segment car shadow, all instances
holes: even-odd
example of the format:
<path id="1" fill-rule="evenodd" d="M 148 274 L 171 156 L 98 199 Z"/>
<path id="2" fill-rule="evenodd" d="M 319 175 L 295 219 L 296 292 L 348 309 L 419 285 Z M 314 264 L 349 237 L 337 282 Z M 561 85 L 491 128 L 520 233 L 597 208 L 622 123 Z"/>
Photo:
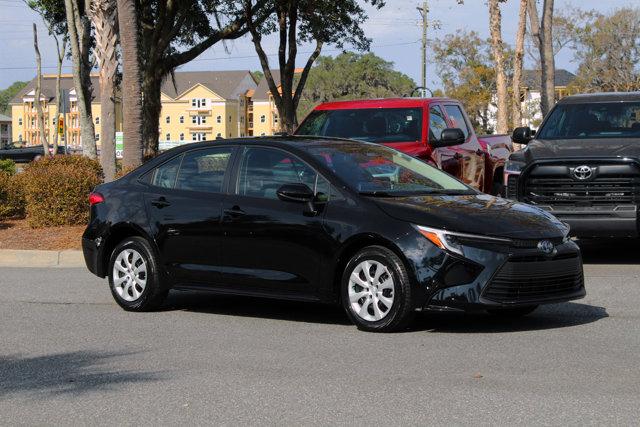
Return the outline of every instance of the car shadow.
<path id="1" fill-rule="evenodd" d="M 181 291 L 171 291 L 163 309 L 168 311 L 179 310 L 223 315 L 273 319 L 280 320 L 324 324 L 347 325 L 351 324 L 341 307 L 334 305 L 309 302 L 291 301 L 242 296 L 222 295 L 211 292 Z"/>
<path id="2" fill-rule="evenodd" d="M 582 251 L 583 260 L 585 264 L 640 264 L 640 239 L 591 239 L 587 240 L 581 240 L 577 241 Z"/>
<path id="3" fill-rule="evenodd" d="M 431 312 L 421 313 L 411 327 L 410 331 L 421 331 L 455 333 L 501 333 L 531 331 L 563 328 L 583 325 L 595 322 L 608 316 L 606 308 L 582 303 L 569 302 L 567 303 L 544 305 L 529 315 L 519 318 L 509 319 L 483 313 Z"/>
<path id="4" fill-rule="evenodd" d="M 432 312 L 420 313 L 406 332 L 422 331 L 460 333 L 486 333 L 513 332 L 571 327 L 591 323 L 609 316 L 605 308 L 584 304 L 571 302 L 542 306 L 527 316 L 516 319 L 504 319 L 482 313 Z M 352 325 L 341 306 L 316 303 L 238 296 L 222 295 L 206 292 L 184 291 L 171 291 L 163 310 L 170 311 L 179 310 L 220 315 L 262 318 L 296 322 L 341 325 Z"/>
<path id="5" fill-rule="evenodd" d="M 30 357 L 24 357 L 20 355 L 0 355 L 0 378 L 2 378 L 0 390 L 0 399 L 13 395 L 34 395 L 31 397 L 46 397 L 50 395 L 79 395 L 97 390 L 114 389 L 125 384 L 160 380 L 159 373 L 116 369 L 108 369 L 105 365 L 112 366 L 119 358 L 129 356 L 133 353 L 102 352 L 92 351 L 77 351 Z"/>

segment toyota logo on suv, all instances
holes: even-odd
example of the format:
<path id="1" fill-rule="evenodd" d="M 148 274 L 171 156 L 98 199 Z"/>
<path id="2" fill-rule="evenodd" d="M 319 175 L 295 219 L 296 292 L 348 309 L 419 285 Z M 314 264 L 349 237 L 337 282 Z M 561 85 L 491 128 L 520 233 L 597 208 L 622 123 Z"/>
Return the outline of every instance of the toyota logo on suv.
<path id="1" fill-rule="evenodd" d="M 595 168 L 592 168 L 588 166 L 584 165 L 575 168 L 572 172 L 574 177 L 579 180 L 586 180 L 592 177 Z"/>

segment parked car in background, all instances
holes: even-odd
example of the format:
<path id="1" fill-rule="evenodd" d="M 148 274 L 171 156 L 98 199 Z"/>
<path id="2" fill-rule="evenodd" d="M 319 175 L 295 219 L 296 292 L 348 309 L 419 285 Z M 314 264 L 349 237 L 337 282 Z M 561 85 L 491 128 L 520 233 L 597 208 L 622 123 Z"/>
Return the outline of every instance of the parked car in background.
<path id="1" fill-rule="evenodd" d="M 640 202 L 640 92 L 628 93 L 610 93 L 577 95 L 563 98 L 548 115 L 536 135 L 528 128 L 517 128 L 513 134 L 513 142 L 526 145 L 525 149 L 511 155 L 505 169 L 505 182 L 508 188 L 507 196 L 545 209 L 570 225 L 573 235 L 581 237 L 638 237 L 639 229 L 638 214 Z"/>
<path id="2" fill-rule="evenodd" d="M 332 102 L 320 104 L 306 117 L 296 131 L 295 135 L 313 135 L 346 138 L 387 145 L 433 165 L 445 171 L 477 189 L 490 194 L 503 194 L 503 169 L 505 161 L 513 150 L 510 136 L 504 135 L 477 137 L 460 101 L 447 98 L 397 98 Z"/>
<path id="3" fill-rule="evenodd" d="M 580 249 L 567 236 L 568 228 L 551 215 L 534 207 L 483 194 L 436 168 L 396 150 L 373 143 L 315 137 L 288 136 L 189 144 L 167 151 L 121 179 L 97 187 L 90 197 L 91 217 L 82 241 L 87 268 L 99 277 L 107 277 L 115 301 L 126 310 L 143 311 L 158 308 L 171 288 L 342 304 L 350 318 L 361 330 L 390 331 L 404 328 L 417 310 L 486 310 L 496 315 L 517 316 L 528 314 L 540 304 L 572 300 L 585 296 Z"/>
<path id="4" fill-rule="evenodd" d="M 22 145 L 22 143 L 9 143 L 0 147 L 0 159 L 8 159 L 12 160 L 16 163 L 27 163 L 40 158 L 43 157 L 44 151 L 43 147 L 41 145 L 27 146 Z M 65 154 L 65 148 L 62 146 L 58 146 L 57 154 Z M 53 147 L 50 147 L 49 152 L 53 153 Z"/>

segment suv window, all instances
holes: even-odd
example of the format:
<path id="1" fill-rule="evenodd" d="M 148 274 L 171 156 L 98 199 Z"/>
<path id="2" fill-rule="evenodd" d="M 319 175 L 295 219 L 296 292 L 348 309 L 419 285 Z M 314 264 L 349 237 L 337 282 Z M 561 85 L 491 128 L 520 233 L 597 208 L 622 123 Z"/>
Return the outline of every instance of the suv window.
<path id="1" fill-rule="evenodd" d="M 296 157 L 280 150 L 265 148 L 247 148 L 244 153 L 239 175 L 238 190 L 239 195 L 272 199 L 277 199 L 277 189 L 284 184 L 293 183 L 303 183 L 313 190 L 317 188 L 317 177 L 325 187 L 324 180 L 313 169 Z"/>
<path id="2" fill-rule="evenodd" d="M 180 155 L 165 163 L 157 167 L 153 172 L 153 176 L 151 182 L 152 185 L 165 188 L 173 188 L 183 156 Z"/>
<path id="3" fill-rule="evenodd" d="M 429 114 L 429 139 L 435 141 L 439 141 L 441 138 L 442 131 L 448 127 L 442 111 L 439 106 L 433 105 L 435 106 L 431 106 Z"/>
<path id="4" fill-rule="evenodd" d="M 446 105 L 445 109 L 448 115 L 452 122 L 452 127 L 461 129 L 466 139 L 469 134 L 469 129 L 463 113 L 460 107 L 456 105 Z"/>
<path id="5" fill-rule="evenodd" d="M 221 193 L 223 189 L 224 176 L 233 150 L 231 147 L 220 147 L 216 148 L 195 150 L 185 154 L 177 178 L 175 188 L 185 190 L 216 193 Z"/>

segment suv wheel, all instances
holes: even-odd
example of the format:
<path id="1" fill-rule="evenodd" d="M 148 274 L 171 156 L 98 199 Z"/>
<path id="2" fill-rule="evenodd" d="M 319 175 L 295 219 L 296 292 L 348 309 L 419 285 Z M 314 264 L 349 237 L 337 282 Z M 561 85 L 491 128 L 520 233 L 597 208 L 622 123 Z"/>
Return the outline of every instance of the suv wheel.
<path id="1" fill-rule="evenodd" d="M 168 291 L 162 284 L 160 279 L 156 260 L 152 249 L 147 241 L 139 237 L 130 237 L 118 244 L 112 253 L 109 264 L 109 282 L 112 295 L 118 304 L 127 311 L 150 311 L 160 307 L 167 295 Z"/>
<path id="2" fill-rule="evenodd" d="M 390 332 L 406 328 L 414 314 L 411 299 L 410 281 L 405 266 L 395 253 L 385 247 L 377 246 L 371 246 L 363 249 L 353 256 L 347 265 L 343 274 L 341 286 L 342 292 L 341 298 L 344 307 L 349 317 L 359 329 L 378 332 Z"/>

